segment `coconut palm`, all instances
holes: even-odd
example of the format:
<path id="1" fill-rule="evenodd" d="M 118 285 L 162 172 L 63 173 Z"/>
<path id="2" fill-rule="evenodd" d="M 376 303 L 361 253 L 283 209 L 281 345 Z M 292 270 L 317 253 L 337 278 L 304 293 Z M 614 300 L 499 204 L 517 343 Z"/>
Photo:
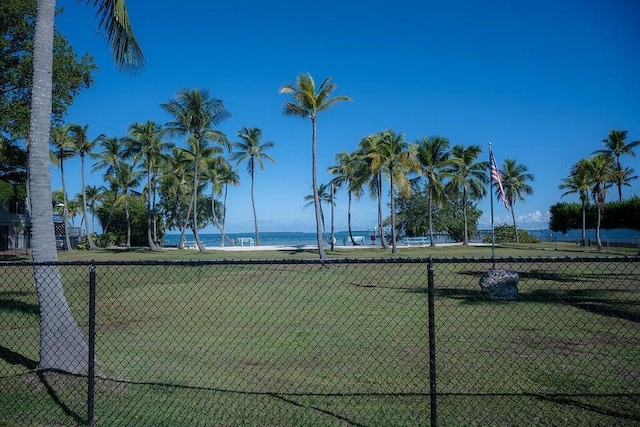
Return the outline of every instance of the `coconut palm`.
<path id="1" fill-rule="evenodd" d="M 198 249 L 203 253 L 205 249 L 200 240 L 198 231 L 197 208 L 198 193 L 200 188 L 199 182 L 200 172 L 201 151 L 209 141 L 214 141 L 228 148 L 230 145 L 224 133 L 218 130 L 212 129 L 230 117 L 230 113 L 224 108 L 222 100 L 210 97 L 208 90 L 183 90 L 177 94 L 175 98 L 164 103 L 160 106 L 173 117 L 165 126 L 169 134 L 186 136 L 194 138 L 194 163 L 192 198 L 193 232 Z"/>
<path id="2" fill-rule="evenodd" d="M 128 129 L 129 137 L 122 139 L 126 145 L 125 155 L 133 155 L 141 159 L 145 169 L 146 183 L 147 219 L 147 237 L 150 250 L 155 250 L 159 248 L 156 244 L 152 230 L 153 223 L 155 215 L 155 203 L 152 204 L 152 200 L 155 200 L 156 188 L 156 178 L 165 153 L 170 148 L 170 144 L 162 139 L 166 131 L 154 121 L 149 121 L 142 123 L 137 122 L 130 125 Z"/>
<path id="3" fill-rule="evenodd" d="M 137 166 L 135 163 L 131 164 L 128 163 L 124 160 L 120 160 L 116 166 L 114 174 L 107 177 L 107 180 L 117 189 L 118 193 L 116 203 L 124 203 L 125 215 L 127 223 L 126 247 L 131 247 L 131 224 L 129 206 L 129 199 L 131 195 L 140 184 L 143 177 L 143 171 L 137 170 Z"/>
<path id="4" fill-rule="evenodd" d="M 51 123 L 52 99 L 53 42 L 55 7 L 55 0 L 39 0 L 37 4 L 33 51 L 33 73 L 29 141 L 29 183 L 31 228 L 31 248 L 34 262 L 57 262 L 57 255 L 54 232 L 52 227 L 51 180 L 48 164 L 48 145 Z M 54 369 L 77 373 L 85 369 L 87 365 L 88 344 L 72 314 L 64 294 L 59 268 L 40 264 L 33 268 L 40 310 L 40 369 Z M 104 29 L 115 60 L 121 69 L 144 64 L 142 53 L 132 32 L 124 0 L 96 0 L 90 3 L 97 7 L 97 14 L 100 18 L 100 27 Z"/>
<path id="5" fill-rule="evenodd" d="M 517 164 L 516 160 L 512 159 L 505 159 L 503 163 L 503 168 L 500 172 L 506 199 L 510 207 L 514 229 L 514 240 L 519 243 L 515 213 L 515 206 L 516 201 L 524 201 L 524 196 L 533 194 L 533 188 L 526 182 L 535 180 L 534 175 L 528 172 L 528 167 L 521 164 Z M 496 191 L 497 196 L 499 193 L 499 187 Z"/>
<path id="6" fill-rule="evenodd" d="M 339 102 L 352 100 L 347 96 L 341 95 L 335 96 L 331 96 L 337 86 L 331 81 L 331 77 L 326 78 L 317 88 L 311 74 L 299 74 L 295 83 L 290 83 L 283 86 L 280 90 L 280 94 L 287 94 L 292 96 L 291 101 L 284 101 L 283 112 L 285 115 L 311 119 L 312 128 L 311 146 L 312 156 L 312 186 L 314 197 L 314 206 L 315 212 L 317 241 L 319 256 L 321 260 L 328 259 L 323 248 L 321 233 L 321 212 L 320 199 L 318 194 L 317 171 L 316 126 L 318 113 L 329 109 Z"/>
<path id="7" fill-rule="evenodd" d="M 305 209 L 311 206 L 315 206 L 315 196 L 317 192 L 317 194 L 321 203 L 320 211 L 322 231 L 323 236 L 326 235 L 326 229 L 325 224 L 324 213 L 322 207 L 322 203 L 325 203 L 331 205 L 334 203 L 331 193 L 331 186 L 328 184 L 321 183 L 318 189 L 310 194 L 304 196 L 304 201 L 308 202 L 302 207 Z"/>
<path id="8" fill-rule="evenodd" d="M 254 220 L 254 224 L 256 239 L 256 246 L 260 245 L 258 230 L 258 225 L 254 194 L 254 189 L 255 169 L 257 164 L 263 171 L 265 161 L 275 163 L 274 159 L 265 153 L 266 150 L 274 147 L 274 143 L 270 141 L 261 144 L 260 141 L 262 134 L 262 130 L 256 127 L 250 128 L 244 127 L 238 132 L 238 136 L 242 140 L 233 144 L 236 151 L 233 152 L 231 158 L 239 164 L 246 160 L 247 162 L 247 170 L 251 178 L 251 198 Z"/>
<path id="9" fill-rule="evenodd" d="M 113 175 L 116 173 L 117 165 L 125 156 L 123 149 L 123 145 L 120 138 L 114 137 L 109 137 L 105 135 L 100 135 L 98 138 L 98 144 L 101 150 L 97 153 L 90 154 L 90 156 L 97 159 L 92 168 L 92 172 L 93 172 L 103 169 L 103 181 L 108 182 L 108 177 Z M 115 200 L 112 201 L 114 202 L 110 204 L 110 212 L 106 224 L 102 224 L 104 235 L 108 232 L 110 224 L 115 208 Z"/>
<path id="10" fill-rule="evenodd" d="M 606 197 L 609 187 L 616 182 L 616 169 L 614 165 L 615 159 L 611 154 L 598 154 L 587 159 L 582 166 L 588 176 L 591 183 L 591 195 L 597 207 L 596 242 L 597 249 L 602 251 L 603 247 L 600 237 L 600 228 L 602 215 L 606 202 Z"/>
<path id="11" fill-rule="evenodd" d="M 480 146 L 474 145 L 467 147 L 460 145 L 455 145 L 451 151 L 451 162 L 447 169 L 447 174 L 451 176 L 449 184 L 454 188 L 462 193 L 462 204 L 464 228 L 463 246 L 469 244 L 468 234 L 467 207 L 469 200 L 478 200 L 483 198 L 486 194 L 486 190 L 487 178 L 486 173 L 488 166 L 488 162 L 484 161 L 477 162 L 477 159 L 481 152 Z"/>
<path id="12" fill-rule="evenodd" d="M 367 155 L 372 159 L 372 169 L 382 169 L 389 179 L 390 183 L 391 234 L 392 246 L 392 253 L 397 253 L 395 221 L 395 192 L 396 186 L 408 196 L 410 190 L 410 186 L 406 174 L 407 171 L 417 170 L 417 163 L 413 160 L 412 153 L 408 144 L 404 141 L 404 137 L 402 133 L 397 134 L 391 130 L 381 132 L 377 135 L 378 141 L 375 145 L 375 150 Z"/>
<path id="13" fill-rule="evenodd" d="M 99 188 L 96 186 L 87 185 L 84 196 L 86 200 L 87 207 L 92 216 L 91 227 L 95 233 L 95 221 L 96 205 L 99 203 L 101 196 Z"/>
<path id="14" fill-rule="evenodd" d="M 347 214 L 348 230 L 349 236 L 353 245 L 357 245 L 353 237 L 351 219 L 351 213 L 352 197 L 358 199 L 362 194 L 363 180 L 361 179 L 363 175 L 361 171 L 365 164 L 362 158 L 356 152 L 340 152 L 335 156 L 336 164 L 328 168 L 328 172 L 336 177 L 331 180 L 337 188 L 346 185 L 348 196 L 348 203 Z"/>
<path id="15" fill-rule="evenodd" d="M 450 143 L 446 138 L 438 136 L 432 136 L 427 138 L 423 137 L 414 144 L 415 158 L 419 165 L 418 173 L 426 178 L 427 200 L 427 208 L 429 223 L 430 246 L 435 246 L 435 241 L 433 231 L 433 221 L 432 214 L 434 207 L 441 204 L 444 200 L 446 196 L 445 187 L 445 179 L 451 177 L 451 172 L 448 171 L 456 161 L 452 159 L 449 149 Z"/>
<path id="16" fill-rule="evenodd" d="M 237 171 L 230 166 L 232 165 L 226 165 L 229 167 L 224 167 L 221 172 L 220 179 L 221 177 L 221 182 L 224 186 L 223 202 L 222 206 L 221 233 L 221 244 L 224 245 L 225 235 L 226 216 L 227 210 L 227 202 L 228 186 L 232 185 L 236 186 L 239 185 L 239 176 Z"/>
<path id="17" fill-rule="evenodd" d="M 223 157 L 215 157 L 206 162 L 202 170 L 202 176 L 203 180 L 208 182 L 211 186 L 211 208 L 213 225 L 219 229 L 221 233 L 221 239 L 220 246 L 224 247 L 225 243 L 224 220 L 224 203 L 226 203 L 226 194 L 225 200 L 219 207 L 216 198 L 224 194 L 229 183 L 232 167 Z M 237 183 L 237 174 L 236 181 Z"/>
<path id="18" fill-rule="evenodd" d="M 383 164 L 381 160 L 375 158 L 380 155 L 376 145 L 380 142 L 379 135 L 370 135 L 361 139 L 355 154 L 360 158 L 364 165 L 358 172 L 357 183 L 365 183 L 369 188 L 370 197 L 377 200 L 377 227 L 382 247 L 387 250 L 388 247 L 385 236 L 383 224 L 382 205 L 382 182 Z"/>
<path id="19" fill-rule="evenodd" d="M 59 126 L 54 126 L 51 131 L 51 146 L 52 144 L 51 160 L 56 166 L 60 168 L 61 175 L 63 215 L 66 249 L 68 251 L 72 251 L 68 227 L 69 211 L 69 204 L 67 198 L 64 169 L 64 160 L 74 157 L 76 153 L 74 142 L 71 136 L 72 125 L 61 125 Z"/>
<path id="20" fill-rule="evenodd" d="M 159 192 L 161 196 L 161 203 L 163 207 L 166 224 L 167 228 L 179 228 L 181 237 L 178 244 L 178 248 L 184 248 L 184 236 L 190 215 L 191 209 L 190 197 L 187 196 L 192 193 L 191 186 L 193 179 L 191 175 L 193 167 L 192 157 L 186 149 L 175 146 L 171 148 L 170 153 L 166 158 L 163 167 L 163 172 L 160 177 Z"/>
<path id="21" fill-rule="evenodd" d="M 87 134 L 88 129 L 88 125 L 81 126 L 79 125 L 73 125 L 71 129 L 71 133 L 75 148 L 81 160 L 81 178 L 82 192 L 81 191 L 82 200 L 81 198 L 83 217 L 89 250 L 93 250 L 97 249 L 92 237 L 90 225 L 87 216 L 87 196 L 85 176 L 85 159 L 88 153 L 90 156 L 99 139 L 97 138 L 90 141 Z"/>
<path id="22" fill-rule="evenodd" d="M 581 243 L 583 245 L 586 238 L 586 208 L 589 201 L 589 191 L 591 187 L 591 180 L 588 169 L 588 160 L 582 159 L 572 166 L 570 174 L 568 177 L 562 179 L 562 182 L 559 186 L 560 189 L 565 190 L 561 197 L 571 194 L 578 194 L 581 202 L 582 218 Z"/>
<path id="23" fill-rule="evenodd" d="M 634 149 L 640 145 L 640 139 L 626 144 L 626 140 L 628 131 L 624 130 L 618 130 L 614 129 L 609 132 L 608 138 L 602 141 L 606 148 L 594 152 L 594 154 L 609 154 L 615 157 L 617 175 L 615 177 L 616 183 L 618 190 L 619 201 L 622 201 L 622 186 L 625 185 L 623 169 L 621 164 L 620 157 L 623 155 L 628 155 L 631 157 L 635 157 Z"/>

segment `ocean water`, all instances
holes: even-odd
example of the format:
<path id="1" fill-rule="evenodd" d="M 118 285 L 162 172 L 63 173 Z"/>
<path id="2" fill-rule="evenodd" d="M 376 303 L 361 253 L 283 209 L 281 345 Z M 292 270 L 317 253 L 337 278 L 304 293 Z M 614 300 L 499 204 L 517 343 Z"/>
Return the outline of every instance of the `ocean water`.
<path id="1" fill-rule="evenodd" d="M 316 233 L 296 232 L 261 232 L 259 235 L 261 245 L 282 245 L 293 246 L 316 245 L 317 241 Z M 220 246 L 221 240 L 221 235 L 217 233 L 200 233 L 199 237 L 204 246 L 213 247 Z M 348 232 L 344 231 L 334 233 L 337 245 L 351 245 Z M 179 242 L 180 234 L 166 234 L 162 243 L 165 246 L 177 246 Z M 232 233 L 225 235 L 231 239 L 237 240 L 239 238 L 253 238 L 255 241 L 255 233 Z M 352 236 L 364 236 L 365 243 L 368 243 L 369 235 L 366 231 L 354 231 Z M 184 235 L 188 245 L 194 245 L 194 235 L 189 233 Z M 323 236 L 324 246 L 330 246 L 330 233 L 327 233 Z M 229 241 L 225 238 L 225 246 L 231 246 Z"/>

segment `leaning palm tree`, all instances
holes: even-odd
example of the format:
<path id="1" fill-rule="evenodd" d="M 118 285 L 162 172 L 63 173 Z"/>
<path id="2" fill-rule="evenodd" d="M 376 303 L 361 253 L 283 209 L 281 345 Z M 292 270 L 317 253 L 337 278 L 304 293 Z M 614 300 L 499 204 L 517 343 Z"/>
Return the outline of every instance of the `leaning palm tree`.
<path id="1" fill-rule="evenodd" d="M 516 201 L 524 201 L 524 196 L 533 194 L 533 188 L 526 182 L 535 180 L 534 175 L 528 172 L 527 166 L 521 164 L 517 164 L 516 160 L 512 159 L 504 159 L 503 168 L 501 175 L 505 196 L 510 207 L 514 229 L 514 240 L 519 243 L 515 213 L 515 206 Z M 496 195 L 498 195 L 500 190 L 496 188 Z"/>
<path id="2" fill-rule="evenodd" d="M 227 210 L 227 202 L 228 188 L 230 184 L 236 186 L 240 184 L 238 172 L 229 165 L 226 165 L 229 167 L 224 167 L 221 172 L 221 182 L 224 186 L 222 209 L 221 228 L 221 239 L 222 245 L 224 245 L 225 235 L 226 218 Z"/>
<path id="3" fill-rule="evenodd" d="M 66 251 L 73 251 L 70 240 L 68 220 L 69 218 L 69 203 L 66 190 L 64 168 L 64 160 L 74 157 L 76 153 L 74 142 L 71 136 L 72 125 L 63 125 L 59 126 L 54 126 L 51 131 L 51 142 L 52 146 L 51 161 L 60 168 L 61 175 L 63 214 Z"/>
<path id="4" fill-rule="evenodd" d="M 198 198 L 201 155 L 200 151 L 205 147 L 208 141 L 215 141 L 229 148 L 230 145 L 224 133 L 212 128 L 230 117 L 230 113 L 224 108 L 222 100 L 210 97 L 208 90 L 183 90 L 177 94 L 175 98 L 160 105 L 173 118 L 165 126 L 169 134 L 186 136 L 194 138 L 194 163 L 192 197 L 192 209 L 194 238 L 200 252 L 206 251 L 199 238 L 197 214 L 197 202 Z"/>
<path id="5" fill-rule="evenodd" d="M 274 147 L 274 143 L 270 141 L 261 144 L 260 141 L 262 134 L 262 130 L 256 127 L 249 128 L 244 126 L 238 133 L 238 137 L 242 140 L 233 144 L 236 150 L 232 154 L 231 158 L 239 164 L 246 160 L 247 162 L 247 170 L 251 179 L 251 199 L 253 212 L 256 241 L 256 245 L 260 246 L 257 217 L 254 194 L 254 186 L 255 172 L 256 164 L 262 171 L 264 168 L 264 162 L 267 161 L 273 164 L 275 161 L 272 157 L 265 153 L 266 150 Z"/>
<path id="6" fill-rule="evenodd" d="M 160 125 L 150 120 L 143 123 L 137 122 L 130 125 L 128 129 L 129 137 L 122 139 L 126 146 L 125 151 L 125 155 L 132 155 L 141 158 L 143 166 L 145 167 L 146 183 L 147 219 L 147 239 L 150 250 L 155 250 L 159 248 L 156 244 L 153 236 L 152 229 L 155 207 L 151 201 L 155 199 L 156 187 L 155 177 L 165 154 L 170 147 L 169 143 L 163 140 L 165 131 Z"/>
<path id="7" fill-rule="evenodd" d="M 30 213 L 32 225 L 31 244 L 33 260 L 39 263 L 57 261 L 55 237 L 52 225 L 51 180 L 48 164 L 48 145 L 51 122 L 52 100 L 53 40 L 55 8 L 55 0 L 38 0 L 37 5 L 33 52 L 33 72 L 29 140 L 29 177 Z M 87 341 L 72 314 L 65 296 L 59 268 L 41 265 L 34 268 L 34 273 L 40 311 L 40 369 L 55 369 L 76 373 L 86 369 L 88 349 Z M 132 31 L 124 0 L 86 0 L 97 8 L 100 19 L 100 27 L 106 29 L 107 39 L 115 59 L 121 69 L 142 65 L 144 61 L 139 47 Z"/>
<path id="8" fill-rule="evenodd" d="M 353 237 L 351 215 L 353 198 L 359 199 L 362 194 L 363 181 L 361 178 L 363 174 L 361 172 L 365 164 L 363 159 L 355 152 L 341 152 L 335 155 L 336 165 L 328 167 L 328 172 L 336 177 L 331 180 L 338 188 L 345 184 L 347 189 L 348 197 L 347 219 L 349 236 L 353 246 L 357 245 Z"/>
<path id="9" fill-rule="evenodd" d="M 586 160 L 583 166 L 591 182 L 591 194 L 597 207 L 596 242 L 596 248 L 601 251 L 603 247 L 600 236 L 600 229 L 602 216 L 606 202 L 606 196 L 608 189 L 615 182 L 615 177 L 616 169 L 614 165 L 614 157 L 609 154 L 598 154 Z"/>
<path id="10" fill-rule="evenodd" d="M 624 130 L 618 130 L 614 129 L 609 132 L 608 138 L 602 141 L 606 148 L 594 152 L 594 154 L 609 154 L 615 157 L 617 174 L 615 178 L 618 191 L 619 201 L 622 201 L 622 186 L 624 185 L 623 176 L 624 178 L 623 169 L 620 160 L 621 155 L 628 155 L 631 157 L 635 157 L 634 149 L 640 145 L 640 139 L 626 144 L 626 140 L 628 131 Z"/>
<path id="11" fill-rule="evenodd" d="M 162 167 L 163 171 L 160 177 L 159 186 L 160 199 L 164 210 L 165 224 L 168 228 L 177 228 L 180 232 L 180 237 L 178 245 L 178 249 L 183 249 L 185 241 L 184 237 L 190 216 L 191 199 L 187 196 L 192 193 L 191 186 L 193 179 L 191 175 L 193 165 L 192 156 L 186 149 L 173 146 Z"/>
<path id="12" fill-rule="evenodd" d="M 445 190 L 445 179 L 451 177 L 451 173 L 448 170 L 456 161 L 451 158 L 451 154 L 449 150 L 450 143 L 446 138 L 438 136 L 433 136 L 426 138 L 422 138 L 416 141 L 414 148 L 415 152 L 415 158 L 419 165 L 418 173 L 426 178 L 427 200 L 427 209 L 429 224 L 430 245 L 435 247 L 435 241 L 433 231 L 433 219 L 432 215 L 434 207 L 441 204 L 445 199 L 446 195 Z"/>
<path id="13" fill-rule="evenodd" d="M 572 194 L 578 194 L 581 202 L 582 218 L 581 241 L 581 245 L 584 245 L 586 237 L 586 208 L 589 201 L 589 191 L 592 184 L 588 169 L 588 160 L 582 159 L 572 166 L 570 174 L 568 177 L 562 179 L 562 182 L 559 186 L 560 189 L 565 190 L 561 197 Z"/>
<path id="14" fill-rule="evenodd" d="M 87 216 L 87 190 L 85 182 L 85 159 L 87 154 L 91 155 L 98 140 L 98 138 L 91 140 L 89 140 L 87 133 L 88 129 L 88 125 L 83 126 L 77 125 L 73 125 L 71 131 L 76 150 L 81 160 L 81 164 L 82 206 L 83 217 L 89 250 L 93 250 L 97 249 L 92 237 L 91 230 Z"/>
<path id="15" fill-rule="evenodd" d="M 337 85 L 331 81 L 331 77 L 326 78 L 316 89 L 315 81 L 308 72 L 307 74 L 299 74 L 295 83 L 290 83 L 285 85 L 280 89 L 280 93 L 292 95 L 292 100 L 284 102 L 283 111 L 285 115 L 311 119 L 312 129 L 311 147 L 312 157 L 312 186 L 314 197 L 314 206 L 315 212 L 317 241 L 319 256 L 321 260 L 328 259 L 323 248 L 321 232 L 321 210 L 320 201 L 318 193 L 317 172 L 316 125 L 318 113 L 329 109 L 339 102 L 352 100 L 347 96 L 341 95 L 331 97 Z"/>
<path id="16" fill-rule="evenodd" d="M 91 225 L 92 231 L 93 229 L 95 233 L 95 214 L 97 209 L 96 206 L 99 202 L 101 196 L 99 188 L 96 186 L 87 185 L 84 197 L 86 197 L 86 202 L 88 211 L 92 216 Z"/>
<path id="17" fill-rule="evenodd" d="M 90 153 L 90 156 L 97 159 L 93 166 L 92 171 L 104 170 L 103 175 L 103 181 L 108 182 L 108 177 L 115 174 L 118 164 L 125 156 L 123 149 L 123 145 L 120 138 L 114 137 L 109 137 L 105 135 L 100 135 L 98 138 L 98 144 L 101 150 L 96 153 Z M 103 223 L 103 233 L 107 234 L 115 209 L 115 199 L 113 203 L 110 204 L 110 211 L 105 225 Z"/>
<path id="18" fill-rule="evenodd" d="M 486 186 L 487 182 L 486 171 L 488 167 L 488 162 L 484 161 L 476 161 L 481 152 L 480 146 L 474 145 L 467 147 L 460 145 L 455 145 L 451 151 L 451 163 L 447 170 L 451 177 L 450 185 L 457 190 L 461 190 L 462 196 L 462 204 L 464 228 L 464 232 L 463 245 L 469 245 L 467 214 L 467 205 L 470 200 L 478 200 L 483 198 L 486 194 Z"/>
<path id="19" fill-rule="evenodd" d="M 391 130 L 387 130 L 379 133 L 375 152 L 368 154 L 371 156 L 374 169 L 383 169 L 390 182 L 391 235 L 392 245 L 392 254 L 397 253 L 395 221 L 395 193 L 396 185 L 407 197 L 410 190 L 410 186 L 406 174 L 409 171 L 414 171 L 418 169 L 418 165 L 413 158 L 409 145 L 404 141 L 404 137 L 402 133 L 397 134 Z"/>

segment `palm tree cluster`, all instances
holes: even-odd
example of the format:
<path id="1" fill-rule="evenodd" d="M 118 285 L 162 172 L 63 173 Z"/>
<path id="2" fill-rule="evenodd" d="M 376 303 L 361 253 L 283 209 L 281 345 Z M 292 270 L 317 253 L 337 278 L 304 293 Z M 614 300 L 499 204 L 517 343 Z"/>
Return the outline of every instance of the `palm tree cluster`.
<path id="1" fill-rule="evenodd" d="M 640 145 L 640 140 L 626 142 L 628 131 L 612 129 L 609 133 L 607 138 L 601 141 L 605 148 L 595 151 L 589 156 L 579 160 L 572 166 L 568 177 L 564 178 L 558 188 L 566 191 L 561 195 L 577 194 L 580 199 L 582 211 L 582 241 L 584 242 L 586 235 L 586 210 L 591 197 L 597 208 L 596 239 L 596 246 L 600 251 L 603 247 L 600 237 L 600 228 L 602 216 L 606 202 L 606 197 L 610 188 L 615 185 L 617 187 L 618 201 L 622 201 L 622 186 L 631 186 L 631 181 L 638 178 L 633 168 L 623 167 L 620 160 L 621 156 L 626 155 L 630 157 L 635 157 L 634 149 Z"/>
<path id="2" fill-rule="evenodd" d="M 445 203 L 448 198 L 457 197 L 461 199 L 464 228 L 463 244 L 469 244 L 467 220 L 467 211 L 469 204 L 486 196 L 488 180 L 488 162 L 479 160 L 482 150 L 478 145 L 465 146 L 457 144 L 451 147 L 447 138 L 439 136 L 423 137 L 412 143 L 406 142 L 402 133 L 397 133 L 389 129 L 362 138 L 354 152 L 340 152 L 335 156 L 336 164 L 327 170 L 335 177 L 331 182 L 337 187 L 345 187 L 348 195 L 348 225 L 350 238 L 355 246 L 351 226 L 351 204 L 353 198 L 359 199 L 367 188 L 372 199 L 377 200 L 377 228 L 381 244 L 385 249 L 389 245 L 385 236 L 384 227 L 385 219 L 382 212 L 383 200 L 383 182 L 388 181 L 389 191 L 391 246 L 392 254 L 397 252 L 396 196 L 408 197 L 410 193 L 424 188 L 426 202 L 422 211 L 427 218 L 431 245 L 435 247 L 433 211 Z M 517 164 L 514 159 L 506 159 L 502 173 L 505 190 L 512 205 L 533 192 L 527 182 L 533 180 L 533 175 L 527 172 L 526 166 Z"/>
<path id="3" fill-rule="evenodd" d="M 126 224 L 125 246 L 130 247 L 132 235 L 130 208 L 132 201 L 142 199 L 146 205 L 146 239 L 151 250 L 158 248 L 159 236 L 163 228 L 175 228 L 181 231 L 180 245 L 184 246 L 184 234 L 189 228 L 193 233 L 197 246 L 202 252 L 205 248 L 199 238 L 198 230 L 210 222 L 223 233 L 226 213 L 225 202 L 217 199 L 227 195 L 228 185 L 239 185 L 239 176 L 230 161 L 235 160 L 239 163 L 246 160 L 252 181 L 252 202 L 253 198 L 253 178 L 256 165 L 263 169 L 265 161 L 276 162 L 264 152 L 274 146 L 273 142 L 261 143 L 262 129 L 245 127 L 238 132 L 239 142 L 230 142 L 226 135 L 215 127 L 231 116 L 220 99 L 212 98 L 207 90 L 184 90 L 160 106 L 173 118 L 163 126 L 152 120 L 131 123 L 125 136 L 115 137 L 102 134 L 92 140 L 87 138 L 88 127 L 75 124 L 56 126 L 51 131 L 51 160 L 60 167 L 62 188 L 60 206 L 65 208 L 62 214 L 67 220 L 80 211 L 90 249 L 97 248 L 91 236 L 92 222 L 86 216 L 108 208 L 109 214 L 102 222 L 103 233 L 109 233 L 116 208 L 124 209 Z M 64 177 L 64 161 L 77 155 L 81 160 L 82 192 L 76 198 L 80 203 L 68 201 Z M 84 178 L 86 156 L 95 159 L 91 172 L 101 172 L 105 184 L 99 188 L 86 186 Z M 180 146 L 168 140 L 172 136 L 184 136 L 184 143 Z M 256 238 L 258 242 L 257 218 L 253 202 L 256 227 Z M 208 197 L 204 195 L 207 188 L 211 189 Z M 72 249 L 67 240 L 67 249 Z"/>

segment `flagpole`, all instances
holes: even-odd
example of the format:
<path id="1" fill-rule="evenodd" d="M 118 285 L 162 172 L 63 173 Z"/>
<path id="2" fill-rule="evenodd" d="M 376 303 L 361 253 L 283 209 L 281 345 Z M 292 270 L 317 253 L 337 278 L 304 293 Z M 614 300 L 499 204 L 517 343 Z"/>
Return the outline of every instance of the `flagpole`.
<path id="1" fill-rule="evenodd" d="M 494 221 L 494 215 L 493 192 L 493 180 L 491 176 L 491 166 L 492 168 L 491 162 L 493 157 L 492 154 L 492 145 L 489 141 L 489 154 L 490 158 L 489 165 L 489 173 L 490 189 L 489 194 L 490 200 L 491 222 L 491 233 L 492 263 L 494 271 L 496 267 L 495 258 L 495 244 Z"/>

